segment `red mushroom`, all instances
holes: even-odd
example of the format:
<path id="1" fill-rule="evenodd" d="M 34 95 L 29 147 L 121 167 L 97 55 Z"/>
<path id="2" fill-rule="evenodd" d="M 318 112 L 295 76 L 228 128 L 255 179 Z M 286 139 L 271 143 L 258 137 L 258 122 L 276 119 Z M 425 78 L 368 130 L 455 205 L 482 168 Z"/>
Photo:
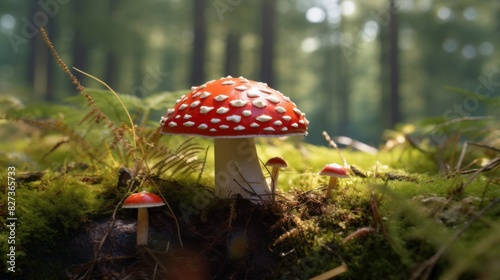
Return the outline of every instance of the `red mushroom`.
<path id="1" fill-rule="evenodd" d="M 327 164 L 320 172 L 319 175 L 325 176 L 329 176 L 330 177 L 327 189 L 326 194 L 325 194 L 327 198 L 331 196 L 331 193 L 333 189 L 337 186 L 338 182 L 338 178 L 344 178 L 348 177 L 347 169 L 340 165 L 335 163 L 331 164 Z"/>
<path id="2" fill-rule="evenodd" d="M 162 198 L 152 193 L 141 191 L 143 192 L 132 194 L 126 199 L 124 203 L 123 208 L 138 208 L 137 229 L 137 245 L 147 245 L 148 241 L 149 222 L 148 219 L 148 212 L 147 208 L 153 207 L 157 207 L 165 205 L 165 203 Z"/>
<path id="3" fill-rule="evenodd" d="M 276 137 L 288 135 L 306 134 L 308 122 L 304 115 L 288 97 L 260 82 L 252 81 L 242 77 L 235 78 L 229 77 L 211 81 L 197 87 L 193 87 L 190 93 L 180 98 L 174 107 L 168 110 L 165 116 L 161 118 L 161 132 L 167 134 L 175 134 L 194 135 L 214 138 L 215 168 L 215 193 L 221 198 L 228 198 L 238 194 L 245 198 L 256 200 L 269 199 L 270 191 L 262 172 L 256 151 L 254 137 Z"/>
<path id="4" fill-rule="evenodd" d="M 271 190 L 273 198 L 272 197 L 273 201 L 275 200 L 276 190 L 277 180 L 278 182 L 279 170 L 281 168 L 287 168 L 287 164 L 286 161 L 279 157 L 272 157 L 274 158 L 270 158 L 266 163 L 266 166 L 272 167 L 271 174 Z"/>

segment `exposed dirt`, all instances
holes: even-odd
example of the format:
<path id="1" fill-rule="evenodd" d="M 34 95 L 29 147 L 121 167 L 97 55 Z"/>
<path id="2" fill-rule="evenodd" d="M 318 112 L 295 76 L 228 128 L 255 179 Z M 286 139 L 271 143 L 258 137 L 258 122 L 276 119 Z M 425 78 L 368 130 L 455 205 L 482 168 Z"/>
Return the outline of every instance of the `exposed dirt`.
<path id="1" fill-rule="evenodd" d="M 176 223 L 168 207 L 150 208 L 150 239 L 148 247 L 135 247 L 135 211 L 119 210 L 119 217 L 114 222 L 114 226 L 97 254 L 98 246 L 109 228 L 110 218 L 90 223 L 84 232 L 73 239 L 70 246 L 76 255 L 75 259 L 85 260 L 71 272 L 74 279 L 87 274 L 95 278 L 105 275 L 110 278 L 145 279 L 229 279 L 262 279 L 270 276 L 279 261 L 280 255 L 271 249 L 274 242 L 283 232 L 283 227 L 278 224 L 283 223 L 284 207 L 276 203 L 257 205 L 243 199 L 220 200 L 214 199 L 205 187 L 189 187 L 190 192 L 204 193 L 204 196 L 186 200 L 193 203 L 187 203 L 184 195 L 186 188 L 169 181 L 165 194 L 179 224 L 182 247 L 180 243 Z M 94 251 L 89 251 L 89 244 L 94 244 Z"/>

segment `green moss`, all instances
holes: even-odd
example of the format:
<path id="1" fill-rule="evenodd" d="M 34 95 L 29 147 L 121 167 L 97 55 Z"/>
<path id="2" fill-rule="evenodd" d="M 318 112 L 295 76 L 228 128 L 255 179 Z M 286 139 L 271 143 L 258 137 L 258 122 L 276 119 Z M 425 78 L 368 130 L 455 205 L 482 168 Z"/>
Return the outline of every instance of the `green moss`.
<path id="1" fill-rule="evenodd" d="M 498 169 L 483 173 L 472 180 L 472 173 L 465 175 L 440 175 L 440 166 L 455 166 L 458 155 L 458 140 L 440 150 L 424 141 L 420 142 L 421 149 L 410 147 L 407 142 L 389 150 L 381 150 L 375 155 L 344 149 L 342 153 L 348 163 L 364 173 L 365 177 L 354 176 L 341 180 L 332 197 L 325 198 L 323 194 L 329 178 L 317 175 L 323 166 L 330 163 L 344 163 L 338 152 L 330 147 L 309 145 L 292 137 L 286 140 L 268 138 L 257 140 L 259 157 L 264 162 L 270 157 L 280 156 L 288 162 L 289 168 L 280 173 L 278 189 L 284 197 L 279 200 L 285 206 L 275 207 L 273 215 L 262 211 L 262 217 L 279 219 L 266 221 L 265 244 L 260 244 L 267 253 L 280 258 L 275 270 L 264 276 L 274 279 L 301 279 L 313 277 L 345 263 L 349 270 L 340 277 L 344 279 L 408 279 L 412 272 L 441 250 L 445 249 L 435 265 L 432 277 L 444 275 L 448 278 L 488 278 L 489 273 L 498 273 L 498 261 L 500 254 L 499 226 L 500 210 L 498 204 L 483 214 L 479 220 L 462 229 L 482 209 L 500 196 L 498 181 Z M 53 261 L 50 266 L 42 264 L 46 255 L 64 253 L 57 244 L 68 239 L 89 220 L 102 215 L 110 216 L 112 210 L 129 190 L 126 186 L 116 187 L 116 175 L 119 167 L 142 168 L 140 188 L 162 193 L 173 207 L 166 220 L 175 215 L 179 223 L 181 235 L 191 231 L 191 235 L 181 236 L 188 241 L 199 236 L 217 236 L 221 229 L 233 230 L 226 225 L 237 221 L 245 225 L 250 216 L 249 208 L 241 207 L 239 212 L 233 209 L 230 202 L 217 200 L 212 194 L 214 164 L 212 139 L 201 138 L 192 141 L 200 147 L 209 148 L 201 178 L 199 169 L 176 173 L 168 169 L 160 174 L 148 174 L 145 162 L 151 167 L 162 158 L 148 158 L 146 149 L 168 148 L 173 151 L 190 138 L 166 135 L 158 142 L 146 143 L 148 130 L 139 133 L 138 141 L 143 150 L 135 152 L 127 151 L 117 139 L 116 135 L 131 140 L 127 126 L 115 131 L 100 126 L 80 128 L 74 124 L 81 120 L 74 117 L 66 122 L 29 131 L 31 138 L 24 137 L 14 145 L 0 143 L 0 148 L 8 158 L 0 161 L 1 167 L 14 164 L 24 171 L 49 170 L 42 180 L 30 183 L 19 183 L 16 194 L 18 224 L 16 239 L 17 255 L 23 268 L 36 267 L 38 276 L 50 275 L 50 270 L 61 271 L 65 268 L 64 264 Z M 464 165 L 473 162 L 476 168 L 482 166 L 474 160 L 489 158 L 484 151 L 475 150 L 464 157 Z M 1 254 L 7 253 L 6 234 L 3 230 L 0 234 Z M 85 183 L 86 179 L 95 177 L 103 180 L 98 184 Z M 347 237 L 361 229 L 367 229 L 363 235 L 357 235 L 346 241 Z M 0 174 L 1 184 L 5 190 L 5 174 Z M 224 239 L 218 239 L 221 243 L 219 252 L 224 252 Z M 58 146 L 59 142 L 67 137 L 67 142 Z M 195 229 L 195 221 L 203 227 Z M 228 209 L 235 212 L 229 218 Z M 206 155 L 199 152 L 198 160 Z M 372 212 L 376 205 L 379 214 Z M 285 235 L 282 242 L 273 244 Z M 5 191 L 0 199 L 5 202 Z M 211 213 L 218 217 L 207 217 Z M 6 219 L 2 217 L 4 228 Z"/>
<path id="2" fill-rule="evenodd" d="M 47 174 L 42 181 L 30 183 L 18 183 L 15 196 L 16 200 L 15 216 L 17 217 L 16 228 L 16 252 L 19 262 L 26 269 L 32 265 L 31 261 L 37 261 L 33 256 L 39 255 L 49 248 L 60 248 L 60 242 L 70 236 L 94 215 L 99 214 L 104 200 L 99 196 L 101 192 L 99 185 L 91 186 L 81 183 L 77 178 L 65 177 L 54 174 Z M 6 233 L 2 233 L 1 240 L 2 256 L 7 252 Z M 2 193 L 2 201 L 6 201 L 6 194 Z M 6 220 L 2 217 L 2 223 L 6 225 Z"/>

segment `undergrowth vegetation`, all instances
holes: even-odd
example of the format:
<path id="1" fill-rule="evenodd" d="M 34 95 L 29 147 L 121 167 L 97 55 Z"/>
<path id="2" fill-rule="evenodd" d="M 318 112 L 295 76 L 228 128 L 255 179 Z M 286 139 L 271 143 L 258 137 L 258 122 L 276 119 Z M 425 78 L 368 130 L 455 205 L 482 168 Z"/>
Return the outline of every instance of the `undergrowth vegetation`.
<path id="1" fill-rule="evenodd" d="M 376 154 L 363 153 L 350 146 L 340 150 L 310 145 L 299 139 L 258 139 L 258 153 L 263 161 L 276 156 L 285 158 L 289 166 L 279 177 L 277 201 L 256 206 L 242 199 L 220 200 L 213 195 L 213 156 L 210 140 L 160 135 L 157 124 L 150 119 L 159 117 L 180 93 L 159 93 L 143 99 L 103 90 L 85 90 L 51 48 L 58 61 L 82 94 L 62 101 L 59 105 L 26 104 L 12 97 L 2 97 L 2 135 L 0 164 L 5 171 L 9 165 L 17 167 L 16 212 L 19 223 L 16 238 L 18 274 L 6 276 L 37 280 L 46 275 L 57 278 L 91 279 L 106 274 L 109 278 L 174 279 L 191 276 L 197 279 L 302 279 L 327 279 L 335 275 L 343 279 L 493 279 L 500 274 L 500 130 L 497 117 L 467 118 L 450 123 L 426 122 L 418 126 L 408 125 L 386 133 L 384 144 Z M 126 195 L 141 190 L 148 190 L 164 196 L 168 206 L 151 214 L 152 224 L 159 230 L 152 238 L 149 248 L 138 248 L 128 255 L 115 255 L 102 249 L 109 232 L 98 236 L 89 246 L 93 248 L 92 258 L 69 263 L 65 258 L 74 253 L 68 247 L 76 235 L 87 230 L 96 220 L 105 219 L 110 230 L 117 219 L 128 220 L 135 215 L 120 208 Z M 342 179 L 330 198 L 324 196 L 328 178 L 317 175 L 325 164 L 346 161 L 351 178 Z M 2 227 L 6 229 L 6 175 L 3 171 L 0 176 L 2 206 L 0 208 Z M 0 233 L 2 256 L 8 253 L 7 230 Z M 122 259 L 132 259 L 124 264 Z"/>

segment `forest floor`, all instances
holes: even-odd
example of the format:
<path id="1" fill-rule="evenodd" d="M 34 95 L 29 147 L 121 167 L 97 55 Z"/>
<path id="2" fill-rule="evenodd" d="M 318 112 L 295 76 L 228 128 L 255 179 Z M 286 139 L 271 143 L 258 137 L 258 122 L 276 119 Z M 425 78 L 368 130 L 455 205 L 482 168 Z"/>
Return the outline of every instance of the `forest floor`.
<path id="1" fill-rule="evenodd" d="M 395 133 L 376 154 L 369 154 L 348 148 L 341 150 L 307 144 L 298 139 L 259 139 L 258 154 L 263 161 L 275 156 L 283 157 L 290 166 L 280 174 L 276 201 L 256 205 L 244 199 L 217 199 L 213 193 L 213 158 L 210 140 L 157 135 L 154 131 L 138 130 L 138 145 L 144 149 L 138 153 L 112 136 L 116 131 L 104 131 L 101 125 L 73 128 L 58 119 L 30 121 L 24 120 L 2 122 L 0 174 L 2 231 L 0 238 L 4 268 L 2 279 L 315 279 L 328 279 L 334 276 L 339 279 L 500 279 L 500 187 L 499 150 L 490 142 L 472 143 L 464 150 L 462 142 L 450 135 L 448 142 L 439 147 L 413 141 L 402 133 Z M 150 239 L 147 247 L 135 247 L 136 210 L 122 208 L 123 201 L 131 192 L 146 190 L 162 195 L 169 205 L 150 209 Z M 350 174 L 349 178 L 342 179 L 330 197 L 324 196 L 328 179 L 317 174 L 326 163 L 343 163 L 345 158 Z M 15 272 L 7 270 L 11 266 L 5 256 L 12 252 L 9 235 L 15 239 Z M 9 216 L 17 218 L 15 229 L 9 228 Z M 15 208 L 6 203 L 9 196 L 15 197 Z M 8 177 L 15 177 L 15 189 L 11 185 Z M 155 143 L 148 149 L 146 143 Z M 127 137 L 127 130 L 120 135 Z"/>

